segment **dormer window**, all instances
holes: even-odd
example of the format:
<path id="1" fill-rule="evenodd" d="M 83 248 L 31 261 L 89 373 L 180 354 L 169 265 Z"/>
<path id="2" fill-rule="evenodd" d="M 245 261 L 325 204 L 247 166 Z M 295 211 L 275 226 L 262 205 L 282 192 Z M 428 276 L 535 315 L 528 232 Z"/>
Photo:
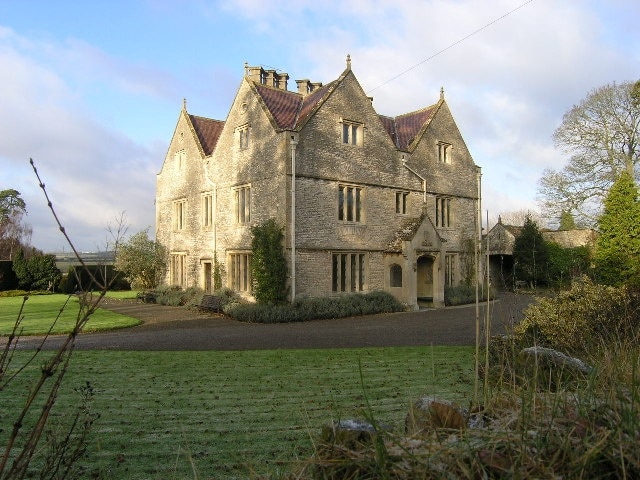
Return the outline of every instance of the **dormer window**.
<path id="1" fill-rule="evenodd" d="M 341 119 L 342 131 L 342 144 L 357 145 L 359 146 L 363 144 L 363 124 L 359 122 L 352 121 Z"/>
<path id="2" fill-rule="evenodd" d="M 438 159 L 440 163 L 451 163 L 451 159 L 452 145 L 448 143 L 442 142 L 438 142 L 437 147 L 438 145 Z"/>

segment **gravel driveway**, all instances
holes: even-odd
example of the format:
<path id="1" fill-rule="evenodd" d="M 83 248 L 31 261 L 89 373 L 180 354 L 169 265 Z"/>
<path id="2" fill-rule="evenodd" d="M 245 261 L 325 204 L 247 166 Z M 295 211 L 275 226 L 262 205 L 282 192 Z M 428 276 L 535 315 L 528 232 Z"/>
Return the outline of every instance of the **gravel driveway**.
<path id="1" fill-rule="evenodd" d="M 139 350 L 238 350 L 373 347 L 441 345 L 475 345 L 476 305 L 387 314 L 383 314 L 296 323 L 276 324 L 256 324 L 239 322 L 225 316 L 195 312 L 183 308 L 109 300 L 102 307 L 142 320 L 143 324 L 136 327 L 100 333 L 88 333 L 80 335 L 76 343 L 76 349 Z M 499 299 L 490 304 L 492 334 L 503 333 L 508 326 L 521 319 L 523 309 L 532 302 L 534 297 L 504 292 Z M 32 348 L 38 343 L 36 338 L 22 338 L 18 348 Z M 63 338 L 55 336 L 47 340 L 44 348 L 55 348 Z M 481 306 L 479 317 L 483 326 L 486 304 Z"/>

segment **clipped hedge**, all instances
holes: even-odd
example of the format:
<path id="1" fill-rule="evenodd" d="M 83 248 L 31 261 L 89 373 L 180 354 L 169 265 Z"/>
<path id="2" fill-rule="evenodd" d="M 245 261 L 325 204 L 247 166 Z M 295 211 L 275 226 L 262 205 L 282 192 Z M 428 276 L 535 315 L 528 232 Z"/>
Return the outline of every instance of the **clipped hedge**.
<path id="1" fill-rule="evenodd" d="M 363 294 L 351 294 L 333 297 L 306 297 L 296 299 L 291 305 L 271 305 L 233 302 L 223 308 L 225 313 L 240 321 L 256 323 L 286 323 L 322 319 L 339 318 L 371 314 L 396 312 L 405 310 L 405 306 L 389 293 L 380 291 Z"/>

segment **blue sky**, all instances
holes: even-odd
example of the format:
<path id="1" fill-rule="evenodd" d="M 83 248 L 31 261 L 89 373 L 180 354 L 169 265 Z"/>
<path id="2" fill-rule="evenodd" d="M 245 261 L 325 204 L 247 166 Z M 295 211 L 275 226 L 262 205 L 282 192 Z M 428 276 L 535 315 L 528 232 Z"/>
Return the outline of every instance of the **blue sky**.
<path id="1" fill-rule="evenodd" d="M 33 245 L 46 251 L 68 249 L 49 212 L 27 160 L 34 159 L 56 209 L 78 249 L 85 251 L 104 250 L 110 238 L 107 230 L 124 211 L 130 234 L 154 226 L 155 174 L 160 170 L 184 97 L 190 113 L 224 120 L 242 78 L 244 62 L 274 68 L 289 73 L 291 90 L 295 79 L 305 78 L 326 83 L 338 77 L 344 69 L 346 55 L 351 54 L 353 71 L 381 114 L 394 116 L 433 104 L 444 86 L 445 96 L 476 163 L 483 168 L 483 206 L 493 220 L 499 213 L 536 208 L 536 184 L 545 168 L 561 168 L 566 160 L 550 138 L 565 112 L 594 89 L 605 84 L 640 79 L 640 35 L 637 31 L 640 3 L 635 0 L 381 0 L 266 2 L 262 0 L 129 0 L 72 1 L 68 0 L 0 0 L 0 189 L 16 188 L 27 202 Z"/>

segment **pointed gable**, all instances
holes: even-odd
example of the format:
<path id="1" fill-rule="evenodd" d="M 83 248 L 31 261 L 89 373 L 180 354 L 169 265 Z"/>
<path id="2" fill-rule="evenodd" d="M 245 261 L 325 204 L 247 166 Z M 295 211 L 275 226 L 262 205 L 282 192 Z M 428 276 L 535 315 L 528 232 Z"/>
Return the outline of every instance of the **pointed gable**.
<path id="1" fill-rule="evenodd" d="M 198 140 L 202 151 L 205 156 L 210 156 L 214 150 L 224 126 L 224 122 L 194 115 L 188 114 L 188 117 Z"/>
<path id="2" fill-rule="evenodd" d="M 246 77 L 270 118 L 275 128 L 282 130 L 300 130 L 345 79 L 349 74 L 353 75 L 348 57 L 347 69 L 341 74 L 339 78 L 306 94 L 289 91 L 284 88 L 267 83 L 263 83 L 264 79 L 252 70 L 259 71 L 259 67 L 247 67 L 248 73 Z M 444 98 L 441 93 L 440 101 L 423 109 L 393 117 L 378 115 L 383 127 L 388 133 L 396 147 L 402 151 L 409 151 L 423 134 L 444 102 Z"/>

